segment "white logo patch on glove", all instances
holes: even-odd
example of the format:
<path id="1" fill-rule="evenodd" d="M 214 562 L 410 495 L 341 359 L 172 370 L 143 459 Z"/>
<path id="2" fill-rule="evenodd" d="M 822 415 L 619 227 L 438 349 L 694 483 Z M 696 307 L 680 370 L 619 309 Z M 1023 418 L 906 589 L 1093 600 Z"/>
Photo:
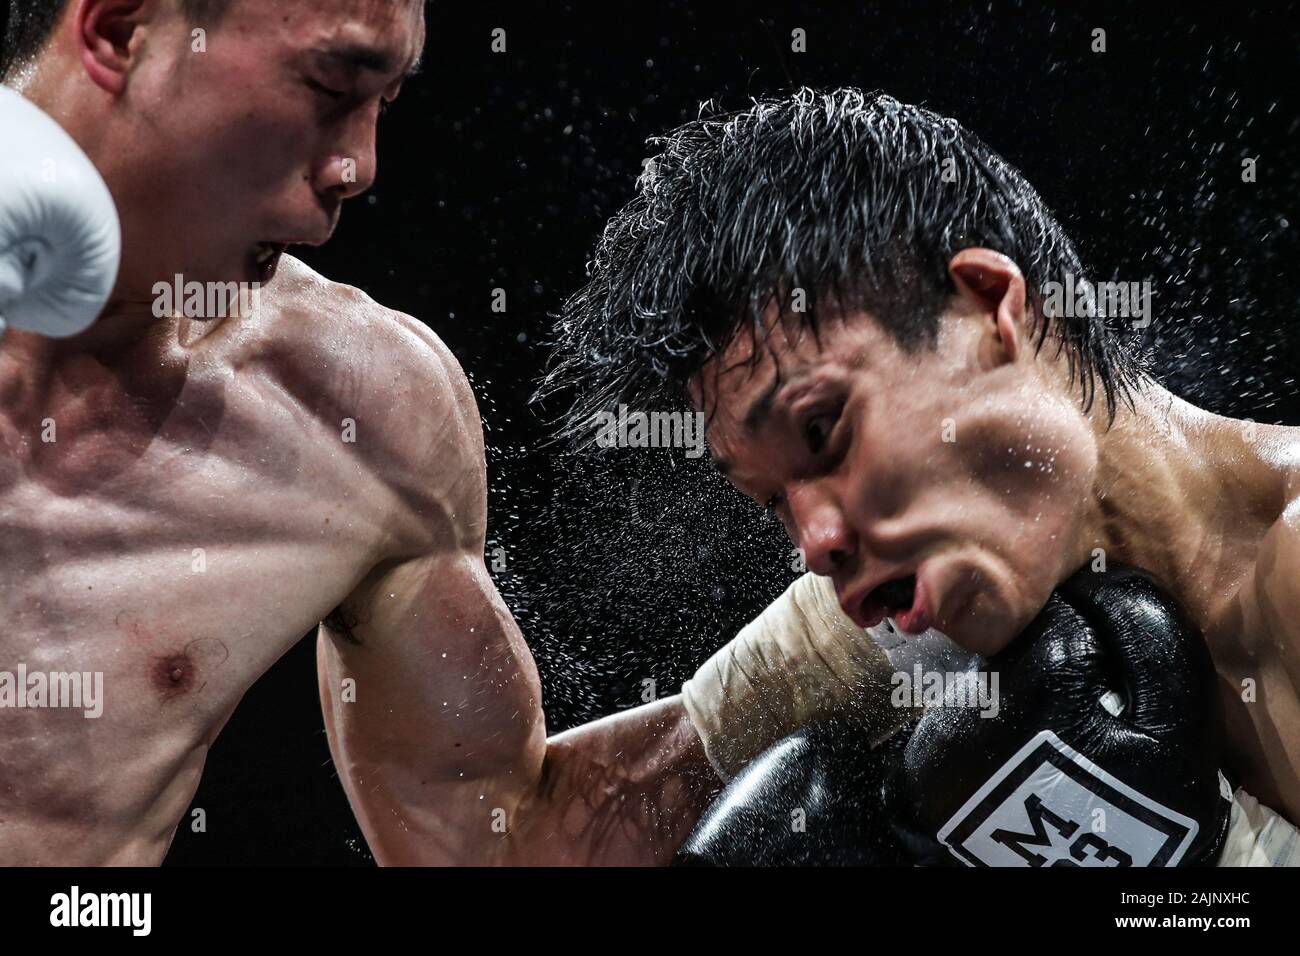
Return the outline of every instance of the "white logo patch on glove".
<path id="1" fill-rule="evenodd" d="M 938 840 L 968 866 L 1073 866 L 1106 867 L 1148 866 L 1165 867 L 1177 865 L 1197 834 L 1198 823 L 1131 788 L 1065 744 L 1052 732 L 1045 729 L 1024 745 L 954 815 L 939 832 Z"/>

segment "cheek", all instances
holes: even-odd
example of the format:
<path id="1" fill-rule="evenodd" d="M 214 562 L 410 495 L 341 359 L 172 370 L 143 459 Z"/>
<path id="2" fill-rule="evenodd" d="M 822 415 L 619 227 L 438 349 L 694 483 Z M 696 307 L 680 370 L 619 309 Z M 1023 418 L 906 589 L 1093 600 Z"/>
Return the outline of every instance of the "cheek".
<path id="1" fill-rule="evenodd" d="M 964 428 L 958 419 L 956 438 L 951 446 L 970 484 L 1003 524 L 1003 534 L 1018 534 L 1040 541 L 1067 531 L 1091 489 L 1096 469 L 1096 440 L 1088 423 L 1074 407 L 1042 394 L 1026 392 L 970 416 L 970 427 Z"/>
<path id="2" fill-rule="evenodd" d="M 979 516 L 960 545 L 963 568 L 977 570 L 977 592 L 964 619 L 952 625 L 961 633 L 958 642 L 985 655 L 1002 649 L 1022 631 L 1046 603 L 1055 587 L 1088 558 L 1090 543 L 1078 540 L 1090 472 L 1086 455 L 1067 469 L 1059 467 L 1060 474 L 1024 483 L 1016 496 L 1006 496 L 999 500 L 972 498 L 967 508 Z"/>
<path id="3" fill-rule="evenodd" d="M 967 650 L 986 656 L 997 653 L 1006 648 L 1029 624 L 1047 600 L 1056 582 L 1055 577 L 1032 565 L 1024 568 L 982 555 L 973 555 L 968 562 L 958 563 L 956 579 L 972 589 L 968 600 L 953 601 L 959 606 L 942 611 L 937 626 L 955 642 Z"/>
<path id="4" fill-rule="evenodd" d="M 286 209 L 288 204 L 311 203 L 311 158 L 315 132 L 311 118 L 296 114 L 291 108 L 282 106 L 263 113 L 241 110 L 215 114 L 212 118 L 211 150 L 195 157 L 205 192 L 212 197 L 242 196 L 244 201 L 227 211 L 241 218 L 272 208 Z M 229 204 L 222 202 L 215 207 L 221 209 Z"/>
<path id="5" fill-rule="evenodd" d="M 974 484 L 968 476 L 972 466 L 962 461 L 967 449 L 957 440 L 959 429 L 952 416 L 929 410 L 909 410 L 889 404 L 868 415 L 860 415 L 846 460 L 852 515 L 860 527 L 902 518 L 906 524 L 944 524 L 957 520 L 964 509 L 970 505 Z"/>
<path id="6" fill-rule="evenodd" d="M 194 89 L 204 91 L 195 97 L 186 119 L 213 175 L 239 179 L 284 162 L 284 158 L 304 154 L 316 138 L 316 104 L 307 91 L 277 69 L 246 63 L 247 57 L 230 57 L 222 61 L 214 58 L 191 80 Z"/>
<path id="7" fill-rule="evenodd" d="M 232 186 L 252 181 L 292 152 L 301 152 L 311 140 L 311 129 L 305 126 L 304 118 L 293 113 L 295 107 L 280 103 L 267 103 L 263 108 L 257 99 L 212 87 L 205 95 L 195 97 L 183 104 L 172 102 L 160 104 L 156 120 L 157 140 L 169 144 L 157 162 L 166 163 L 188 175 L 194 188 L 228 197 Z"/>
<path id="8" fill-rule="evenodd" d="M 1095 441 L 1090 431 L 1084 428 L 1072 429 L 1064 424 L 1051 432 L 1027 436 L 1013 468 L 1025 476 L 1017 497 L 1013 494 L 1010 502 L 1027 545 L 1036 551 L 1038 559 L 1051 573 L 1072 570 L 1061 566 L 1065 551 L 1071 547 L 1095 479 L 1096 467 Z"/>

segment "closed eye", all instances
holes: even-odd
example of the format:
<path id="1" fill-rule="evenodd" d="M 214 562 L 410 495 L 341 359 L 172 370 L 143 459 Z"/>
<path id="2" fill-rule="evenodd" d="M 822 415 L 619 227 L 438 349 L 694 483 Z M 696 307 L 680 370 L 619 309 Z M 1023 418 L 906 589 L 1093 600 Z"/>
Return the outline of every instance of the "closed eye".
<path id="1" fill-rule="evenodd" d="M 306 86 L 317 93 L 333 99 L 341 99 L 347 94 L 343 91 L 339 90 L 324 85 L 309 77 L 304 80 Z"/>

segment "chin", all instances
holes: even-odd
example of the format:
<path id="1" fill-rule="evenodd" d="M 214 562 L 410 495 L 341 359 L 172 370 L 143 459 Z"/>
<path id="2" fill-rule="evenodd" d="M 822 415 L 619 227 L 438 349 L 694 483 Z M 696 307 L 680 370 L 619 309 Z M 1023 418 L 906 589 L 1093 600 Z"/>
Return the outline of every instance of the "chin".
<path id="1" fill-rule="evenodd" d="M 1023 628 L 1016 623 L 1015 617 L 1006 607 L 992 606 L 981 598 L 959 614 L 955 620 L 937 625 L 940 631 L 965 650 L 987 658 L 1003 650 L 1013 642 Z"/>
<path id="2" fill-rule="evenodd" d="M 983 658 L 989 658 L 1006 649 L 1014 640 L 1015 634 L 985 630 L 973 635 L 950 636 L 954 643 L 967 651 L 978 655 Z"/>

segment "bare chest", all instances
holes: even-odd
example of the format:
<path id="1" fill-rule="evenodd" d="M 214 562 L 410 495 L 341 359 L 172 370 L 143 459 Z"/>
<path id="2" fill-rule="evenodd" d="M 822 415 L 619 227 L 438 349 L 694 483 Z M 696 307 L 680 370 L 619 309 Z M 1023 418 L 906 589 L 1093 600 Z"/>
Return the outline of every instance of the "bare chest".
<path id="1" fill-rule="evenodd" d="M 103 675 L 103 723 L 141 731 L 163 720 L 200 736 L 213 733 L 252 681 L 337 604 L 367 567 L 377 545 L 384 507 L 376 485 L 342 437 L 292 404 L 271 400 L 255 389 L 205 384 L 179 396 L 162 416 L 132 404 L 128 396 L 101 396 L 99 405 L 78 402 L 57 408 L 38 423 L 25 423 L 24 454 L 7 469 L 0 487 L 0 608 L 7 624 L 0 636 L 0 670 Z"/>

